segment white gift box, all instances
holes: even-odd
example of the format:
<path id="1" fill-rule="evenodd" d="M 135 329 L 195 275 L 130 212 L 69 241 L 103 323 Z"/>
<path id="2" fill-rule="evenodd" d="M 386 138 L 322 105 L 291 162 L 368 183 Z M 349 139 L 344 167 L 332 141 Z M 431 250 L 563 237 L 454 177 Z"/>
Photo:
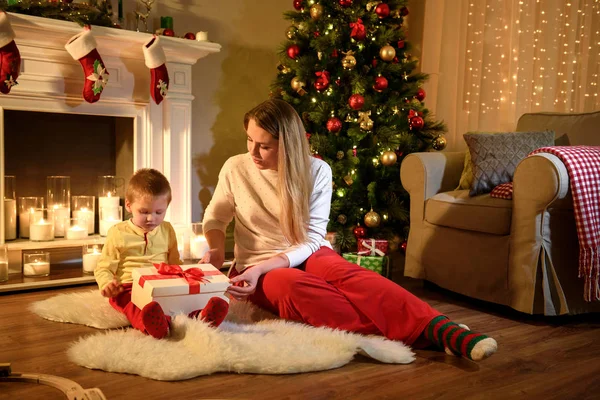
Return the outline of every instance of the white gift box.
<path id="1" fill-rule="evenodd" d="M 161 275 L 155 266 L 138 268 L 132 271 L 133 282 L 132 293 L 132 301 L 140 310 L 147 304 L 154 301 L 160 304 L 165 314 L 173 316 L 182 313 L 186 314 L 204 308 L 211 297 L 219 297 L 230 302 L 223 292 L 230 286 L 229 278 L 210 264 L 191 264 L 180 266 L 183 271 L 193 268 L 200 268 L 204 274 L 201 280 L 191 278 L 187 279 L 176 275 Z"/>

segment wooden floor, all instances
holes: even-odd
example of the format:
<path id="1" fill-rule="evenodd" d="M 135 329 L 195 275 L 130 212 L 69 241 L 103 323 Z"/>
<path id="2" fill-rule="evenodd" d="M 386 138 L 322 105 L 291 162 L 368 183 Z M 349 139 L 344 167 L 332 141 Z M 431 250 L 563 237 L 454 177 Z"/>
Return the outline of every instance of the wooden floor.
<path id="1" fill-rule="evenodd" d="M 0 295 L 0 362 L 11 362 L 13 372 L 53 374 L 73 380 L 85 388 L 99 387 L 108 399 L 441 399 L 600 399 L 600 318 L 599 314 L 568 318 L 544 318 L 527 316 L 502 308 L 460 297 L 418 281 L 403 280 L 403 285 L 450 317 L 496 338 L 499 344 L 499 352 L 489 359 L 479 363 L 452 357 L 436 351 L 417 351 L 417 361 L 409 365 L 385 365 L 359 356 L 345 367 L 325 372 L 274 376 L 260 375 L 217 374 L 179 382 L 161 382 L 130 375 L 110 373 L 83 368 L 69 362 L 65 352 L 70 343 L 80 337 L 98 331 L 88 327 L 46 321 L 29 312 L 27 308 L 30 303 L 61 293 L 88 289 L 93 286 Z M 2 382 L 0 386 L 0 399 L 66 399 L 57 389 L 35 384 Z"/>

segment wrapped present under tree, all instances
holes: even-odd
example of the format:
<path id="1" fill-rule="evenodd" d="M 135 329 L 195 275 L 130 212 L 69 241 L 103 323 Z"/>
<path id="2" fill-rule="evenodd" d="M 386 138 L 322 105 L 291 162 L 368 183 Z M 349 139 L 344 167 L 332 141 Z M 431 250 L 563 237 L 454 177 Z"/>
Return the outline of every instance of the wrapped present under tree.
<path id="1" fill-rule="evenodd" d="M 385 256 L 384 257 L 378 256 L 364 256 L 352 253 L 343 253 L 343 258 L 347 260 L 360 266 L 378 273 L 383 276 L 389 277 L 389 257 Z"/>

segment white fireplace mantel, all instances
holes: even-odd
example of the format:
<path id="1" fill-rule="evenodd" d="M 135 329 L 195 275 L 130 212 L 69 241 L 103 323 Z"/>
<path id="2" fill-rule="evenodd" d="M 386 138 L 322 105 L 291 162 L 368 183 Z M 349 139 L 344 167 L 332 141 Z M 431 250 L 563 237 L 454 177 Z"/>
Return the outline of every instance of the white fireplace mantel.
<path id="1" fill-rule="evenodd" d="M 85 77 L 80 63 L 72 59 L 64 47 L 71 37 L 83 30 L 75 23 L 11 13 L 8 18 L 16 34 L 16 43 L 21 55 L 21 70 L 18 83 L 8 95 L 0 95 L 0 109 L 127 117 L 134 118 L 134 152 L 133 169 L 148 167 L 155 168 L 163 172 L 172 184 L 173 198 L 167 219 L 176 224 L 191 223 L 191 175 L 192 171 L 191 140 L 192 66 L 201 58 L 220 51 L 220 44 L 176 38 L 161 37 L 161 43 L 166 55 L 170 81 L 168 97 L 158 107 L 150 98 L 150 72 L 144 63 L 142 45 L 152 38 L 150 34 L 103 27 L 92 27 L 92 32 L 97 42 L 97 49 L 111 75 L 98 103 L 88 104 L 83 100 L 82 91 Z M 0 177 L 4 176 L 3 115 L 0 111 L 0 136 L 1 150 Z"/>

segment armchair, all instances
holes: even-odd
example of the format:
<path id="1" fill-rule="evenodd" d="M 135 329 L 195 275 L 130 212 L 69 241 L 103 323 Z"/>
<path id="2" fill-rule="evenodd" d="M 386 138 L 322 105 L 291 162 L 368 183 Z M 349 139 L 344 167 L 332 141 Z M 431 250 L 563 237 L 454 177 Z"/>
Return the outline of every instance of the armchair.
<path id="1" fill-rule="evenodd" d="M 584 281 L 578 277 L 578 261 L 579 249 L 568 175 L 564 164 L 554 155 L 541 153 L 524 159 L 517 166 L 513 180 L 513 200 L 493 198 L 488 194 L 470 197 L 467 190 L 456 190 L 463 168 L 465 152 L 443 152 L 439 153 L 414 153 L 407 156 L 401 165 L 401 182 L 410 195 L 410 229 L 406 253 L 405 275 L 430 281 L 444 288 L 475 298 L 509 306 L 524 313 L 554 315 L 600 312 L 600 302 L 585 302 L 583 298 Z M 550 129 L 556 131 L 556 145 L 600 145 L 600 112 L 576 114 L 536 113 L 525 114 L 518 120 L 517 131 L 528 131 Z"/>

